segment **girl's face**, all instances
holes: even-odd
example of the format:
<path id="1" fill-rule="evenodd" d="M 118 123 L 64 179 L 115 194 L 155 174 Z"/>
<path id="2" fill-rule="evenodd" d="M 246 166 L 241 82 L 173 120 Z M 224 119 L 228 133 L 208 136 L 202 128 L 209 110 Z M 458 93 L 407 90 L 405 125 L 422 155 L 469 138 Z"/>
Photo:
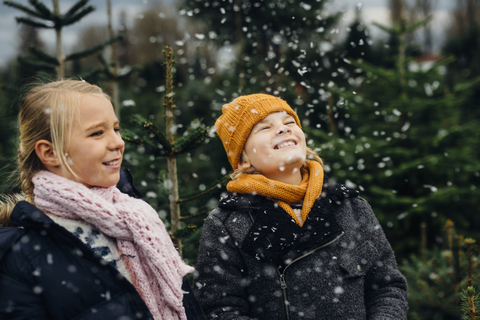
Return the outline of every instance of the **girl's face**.
<path id="1" fill-rule="evenodd" d="M 269 115 L 260 122 L 254 126 L 245 144 L 245 151 L 250 161 L 250 164 L 268 178 L 274 180 L 282 181 L 282 177 L 293 174 L 301 175 L 299 169 L 306 160 L 306 145 L 305 136 L 302 130 L 296 123 L 294 118 L 285 112 L 277 112 Z"/>
<path id="2" fill-rule="evenodd" d="M 106 98 L 88 94 L 84 94 L 81 98 L 79 109 L 72 125 L 71 138 L 67 147 L 67 162 L 77 177 L 72 177 L 66 173 L 61 175 L 81 183 L 88 187 L 111 187 L 118 183 L 120 176 L 120 170 L 124 149 L 124 142 L 120 135 L 119 122 L 114 112 L 112 105 Z"/>

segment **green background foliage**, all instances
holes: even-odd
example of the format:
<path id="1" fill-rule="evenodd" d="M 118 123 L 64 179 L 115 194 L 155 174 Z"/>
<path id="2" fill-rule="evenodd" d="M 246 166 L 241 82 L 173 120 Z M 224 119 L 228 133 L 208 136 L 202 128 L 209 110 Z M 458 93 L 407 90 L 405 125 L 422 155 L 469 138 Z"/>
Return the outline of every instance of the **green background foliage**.
<path id="1" fill-rule="evenodd" d="M 167 44 L 175 50 L 174 95 L 175 139 L 188 141 L 196 129 L 212 127 L 223 105 L 241 94 L 263 92 L 283 97 L 297 112 L 302 122 L 309 146 L 317 150 L 325 162 L 326 174 L 337 181 L 356 188 L 372 206 L 397 256 L 397 260 L 408 279 L 410 290 L 410 316 L 422 319 L 461 319 L 460 295 L 465 288 L 465 253 L 461 259 L 463 237 L 476 238 L 480 227 L 480 50 L 480 19 L 465 20 L 448 34 L 440 52 L 429 65 L 420 61 L 431 52 L 412 37 L 428 26 L 429 19 L 410 21 L 401 18 L 393 21 L 392 27 L 367 25 L 362 21 L 360 9 L 344 38 L 336 37 L 342 15 L 325 9 L 326 1 L 206 1 L 184 0 L 167 7 L 153 6 L 128 28 L 121 15 L 121 38 L 96 38 L 102 25 L 93 31 L 84 30 L 87 39 L 93 41 L 77 48 L 81 54 L 66 62 L 66 77 L 84 78 L 111 93 L 115 80 L 119 87 L 119 113 L 125 136 L 158 145 L 153 135 L 142 127 L 145 122 L 154 124 L 160 132 L 165 132 L 164 103 L 166 86 L 164 58 L 161 52 Z M 212 133 L 201 143 L 177 155 L 180 199 L 188 199 L 209 190 L 199 198 L 179 203 L 184 225 L 175 235 L 182 239 L 184 259 L 194 265 L 203 221 L 225 190 L 225 177 L 231 170 L 219 139 Z M 18 62 L 12 62 L 0 70 L 0 141 L 1 191 L 18 190 L 9 177 L 14 167 L 16 150 L 16 124 L 21 88 L 35 79 L 55 76 L 55 71 L 32 27 L 23 31 L 24 49 L 31 43 L 36 46 L 20 53 Z M 138 143 L 127 143 L 123 165 L 131 170 L 138 188 L 168 226 L 170 221 L 167 164 L 161 153 Z M 448 247 L 444 227 L 450 219 L 455 226 L 457 248 Z M 384 40 L 372 39 L 369 34 L 375 27 L 384 31 Z M 116 47 L 116 56 L 106 59 L 113 42 Z M 95 50 L 101 52 L 98 58 L 86 57 Z M 456 265 L 450 265 L 448 252 L 455 257 Z M 460 6 L 452 15 L 462 18 Z M 108 49 L 93 50 L 99 43 Z M 426 289 L 434 298 L 427 298 Z"/>

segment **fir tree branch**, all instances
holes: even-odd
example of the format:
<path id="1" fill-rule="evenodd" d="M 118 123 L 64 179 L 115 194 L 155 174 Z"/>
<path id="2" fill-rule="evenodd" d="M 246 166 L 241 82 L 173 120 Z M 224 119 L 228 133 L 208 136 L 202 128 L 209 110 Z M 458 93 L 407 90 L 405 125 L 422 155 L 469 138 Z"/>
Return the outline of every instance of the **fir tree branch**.
<path id="1" fill-rule="evenodd" d="M 58 66 L 59 64 L 59 62 L 57 58 L 50 55 L 44 51 L 34 46 L 29 46 L 29 51 L 39 59 L 47 63 Z"/>
<path id="2" fill-rule="evenodd" d="M 477 76 L 469 81 L 454 85 L 455 86 L 453 88 L 454 92 L 458 92 L 470 89 L 480 83 L 480 76 Z"/>
<path id="3" fill-rule="evenodd" d="M 188 135 L 183 137 L 182 137 L 176 141 L 175 148 L 175 153 L 178 154 L 185 152 L 197 146 L 203 142 L 207 138 L 208 134 L 208 128 L 206 128 L 202 126 L 198 128 Z"/>
<path id="4" fill-rule="evenodd" d="M 102 54 L 98 54 L 97 57 L 97 58 L 102 65 L 107 66 L 108 63 L 107 62 L 103 56 Z"/>
<path id="5" fill-rule="evenodd" d="M 85 73 L 80 76 L 81 79 L 85 79 L 92 78 L 104 72 L 105 71 L 105 67 L 103 66 L 99 66 Z"/>
<path id="6" fill-rule="evenodd" d="M 230 175 L 225 175 L 224 177 L 212 184 L 204 191 L 198 194 L 191 196 L 187 196 L 189 197 L 182 199 L 180 199 L 176 202 L 181 203 L 182 203 L 198 199 L 210 193 L 216 189 L 217 189 L 219 184 L 222 185 L 226 182 L 230 180 Z"/>
<path id="7" fill-rule="evenodd" d="M 64 15 L 64 19 L 69 19 L 76 14 L 78 10 L 79 10 L 83 7 L 86 6 L 89 0 L 80 0 L 72 6 Z"/>
<path id="8" fill-rule="evenodd" d="M 50 64 L 39 62 L 32 60 L 27 57 L 20 56 L 16 58 L 21 65 L 25 65 L 35 69 L 36 70 L 41 70 L 46 71 L 50 73 L 52 73 L 55 71 L 54 67 Z"/>
<path id="9" fill-rule="evenodd" d="M 140 122 L 137 119 L 133 121 L 142 126 L 142 130 L 146 132 L 146 137 L 142 139 L 132 132 L 126 129 L 122 130 L 122 135 L 125 139 L 129 141 L 143 146 L 147 149 L 151 151 L 158 156 L 164 156 L 169 155 L 170 149 L 166 149 L 164 145 L 160 144 L 161 147 L 156 146 L 146 139 L 152 134 L 152 131 L 148 128 L 151 124 L 153 127 L 153 124 L 147 121 L 142 118 L 144 120 Z M 142 123 L 146 123 L 147 127 L 146 130 Z M 139 115 L 134 115 L 134 117 L 141 118 Z M 168 145 L 168 140 L 167 143 Z"/>
<path id="10" fill-rule="evenodd" d="M 66 55 L 65 61 L 76 60 L 93 54 L 104 49 L 106 46 L 112 43 L 121 39 L 122 39 L 122 35 L 118 35 L 105 41 L 95 46 L 83 51 L 71 54 L 67 56 Z"/>
<path id="11" fill-rule="evenodd" d="M 390 28 L 381 24 L 376 22 L 372 22 L 372 24 L 376 26 L 386 32 L 390 34 L 393 34 L 398 32 L 399 31 L 395 28 L 394 27 Z"/>
<path id="12" fill-rule="evenodd" d="M 181 221 L 182 221 L 196 217 L 203 215 L 206 213 L 207 213 L 214 209 L 214 207 L 210 208 L 207 208 L 197 213 L 187 216 L 182 216 L 178 219 Z"/>
<path id="13" fill-rule="evenodd" d="M 53 25 L 48 25 L 44 23 L 33 20 L 29 18 L 21 17 L 15 17 L 17 23 L 22 23 L 33 27 L 40 28 L 46 28 L 50 29 L 56 27 L 52 24 Z"/>
<path id="14" fill-rule="evenodd" d="M 41 18 L 46 20 L 50 20 L 50 21 L 54 20 L 54 16 L 52 12 L 42 3 L 41 3 L 36 0 L 29 0 L 28 2 L 33 6 L 36 8 L 37 12 L 38 12 L 41 14 Z"/>
<path id="15" fill-rule="evenodd" d="M 165 151 L 155 146 L 151 143 L 148 141 L 137 138 L 134 137 L 137 135 L 131 134 L 129 133 L 131 132 L 124 132 L 128 130 L 123 129 L 122 134 L 122 138 L 126 141 L 143 147 L 148 151 L 152 153 L 153 155 L 162 157 L 167 155 Z"/>
<path id="16" fill-rule="evenodd" d="M 8 6 L 22 11 L 30 15 L 43 19 L 44 18 L 40 13 L 29 8 L 25 6 L 15 2 L 14 1 L 4 0 L 3 3 Z"/>
<path id="17" fill-rule="evenodd" d="M 89 6 L 82 9 L 77 13 L 73 15 L 66 18 L 63 18 L 60 23 L 63 26 L 67 26 L 75 23 L 81 19 L 85 16 L 94 11 L 96 9 L 92 6 Z"/>
<path id="18" fill-rule="evenodd" d="M 469 286 L 463 290 L 461 298 L 462 318 L 464 320 L 476 320 L 480 319 L 479 312 L 477 311 L 479 307 L 479 294 L 475 293 L 475 289 L 473 286 Z"/>
<path id="19" fill-rule="evenodd" d="M 424 292 L 426 295 L 429 302 L 433 305 L 439 305 L 434 301 L 433 296 L 430 292 L 430 290 L 428 290 L 427 286 L 426 286 L 424 281 L 421 281 L 420 286 L 420 287 Z"/>
<path id="20" fill-rule="evenodd" d="M 192 224 L 191 224 L 184 228 L 180 229 L 179 229 L 173 232 L 173 236 L 176 238 L 183 238 L 191 234 L 196 231 L 197 227 L 196 225 Z"/>
<path id="21" fill-rule="evenodd" d="M 164 148 L 165 152 L 165 154 L 171 154 L 173 148 L 163 132 L 160 130 L 158 128 L 153 122 L 148 121 L 142 117 L 138 115 L 134 115 L 134 122 L 135 122 L 140 125 L 141 129 L 147 133 L 147 136 L 153 135 L 159 144 Z"/>
<path id="22" fill-rule="evenodd" d="M 427 72 L 435 71 L 438 67 L 443 66 L 445 66 L 455 61 L 455 57 L 453 56 L 446 56 L 448 57 L 444 57 L 437 61 L 433 63 L 433 64 Z"/>
<path id="23" fill-rule="evenodd" d="M 2 83 L 0 87 L 1 87 L 1 89 L 9 92 L 16 95 L 16 94 L 20 94 L 21 90 L 16 86 L 15 86 L 8 84 Z M 4 157 L 0 157 L 0 161 L 4 161 Z"/>
<path id="24" fill-rule="evenodd" d="M 430 22 L 433 18 L 433 15 L 429 15 L 428 17 L 423 20 L 416 22 L 411 25 L 406 27 L 404 31 L 404 32 L 409 33 L 414 31 L 420 27 L 425 25 Z"/>
<path id="25" fill-rule="evenodd" d="M 385 79 L 392 83 L 396 83 L 397 77 L 396 73 L 391 70 L 375 66 L 375 65 L 365 62 L 358 62 L 354 60 L 353 59 L 350 63 L 354 66 L 359 68 L 366 72 L 369 72 Z"/>
<path id="26" fill-rule="evenodd" d="M 117 80 L 118 78 L 120 80 L 128 77 L 135 72 L 139 72 L 143 70 L 144 69 L 138 66 L 133 66 L 135 67 L 131 67 L 129 70 L 122 73 L 121 71 L 123 68 L 118 71 L 120 71 L 117 76 Z"/>
<path id="27" fill-rule="evenodd" d="M 104 75 L 106 75 L 108 79 L 113 79 L 114 77 L 113 73 L 111 72 L 111 68 L 109 67 L 114 67 L 116 63 L 114 62 L 116 61 L 112 61 L 109 63 L 106 61 L 102 54 L 98 54 L 97 57 L 97 58 L 102 66 L 103 66 L 103 71 Z"/>

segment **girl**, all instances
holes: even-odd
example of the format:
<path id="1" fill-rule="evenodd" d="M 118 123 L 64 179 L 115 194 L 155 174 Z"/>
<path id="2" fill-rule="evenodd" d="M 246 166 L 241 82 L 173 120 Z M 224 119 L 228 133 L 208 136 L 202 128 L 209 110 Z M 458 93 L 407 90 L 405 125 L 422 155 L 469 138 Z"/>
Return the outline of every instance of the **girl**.
<path id="1" fill-rule="evenodd" d="M 121 190 L 131 195 L 122 193 L 116 186 L 120 179 L 124 143 L 119 132 L 119 124 L 109 99 L 98 87 L 82 81 L 64 80 L 34 87 L 23 98 L 19 116 L 20 130 L 20 143 L 18 153 L 18 165 L 25 201 L 9 200 L 1 206 L 0 251 L 0 319 L 187 319 L 186 313 L 195 315 L 193 298 L 182 291 L 182 277 L 194 270 L 182 261 L 156 211 L 145 202 L 136 198 L 138 194 L 128 173 L 122 173 Z"/>
<path id="2" fill-rule="evenodd" d="M 352 189 L 332 183 L 323 173 L 321 159 L 307 147 L 298 116 L 284 100 L 265 94 L 255 94 L 241 97 L 222 107 L 222 113 L 215 125 L 216 131 L 222 141 L 230 163 L 235 170 L 227 187 L 231 194 L 223 198 L 205 221 L 198 256 L 195 285 L 197 299 L 209 319 L 358 319 L 406 319 L 407 303 L 406 281 L 397 268 L 393 252 L 369 205 Z"/>

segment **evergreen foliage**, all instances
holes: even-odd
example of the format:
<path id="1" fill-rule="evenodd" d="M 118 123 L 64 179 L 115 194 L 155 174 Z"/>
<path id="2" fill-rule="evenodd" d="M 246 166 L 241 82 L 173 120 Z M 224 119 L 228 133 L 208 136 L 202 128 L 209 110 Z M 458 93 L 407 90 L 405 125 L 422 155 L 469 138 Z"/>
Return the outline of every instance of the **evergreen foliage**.
<path id="1" fill-rule="evenodd" d="M 206 190 L 194 195 L 190 195 L 185 199 L 180 199 L 178 193 L 177 157 L 195 148 L 203 143 L 209 137 L 208 128 L 198 120 L 193 121 L 190 127 L 185 131 L 181 137 L 175 140 L 174 133 L 178 129 L 173 121 L 173 116 L 175 105 L 173 99 L 175 95 L 174 86 L 174 68 L 173 51 L 168 45 L 165 49 L 165 68 L 166 76 L 165 91 L 163 99 L 164 103 L 164 109 L 165 129 L 161 130 L 152 122 L 138 115 L 134 115 L 134 121 L 138 130 L 136 134 L 131 131 L 124 131 L 122 135 L 125 140 L 138 146 L 145 148 L 145 154 L 150 156 L 167 158 L 168 164 L 168 177 L 162 176 L 166 181 L 166 188 L 159 192 L 168 192 L 163 198 L 169 199 L 170 207 L 170 219 L 171 231 L 178 248 L 182 251 L 182 239 L 187 237 L 197 230 L 197 226 L 193 224 L 182 226 L 182 221 L 205 214 L 208 210 L 181 216 L 180 209 L 180 203 L 184 203 L 189 201 L 201 199 L 218 188 L 225 179 L 216 182 Z M 156 175 L 165 173 L 161 171 Z"/>
<path id="2" fill-rule="evenodd" d="M 400 269 L 407 278 L 409 286 L 409 319 L 461 319 L 478 319 L 469 317 L 476 312 L 478 297 L 473 286 L 480 278 L 480 263 L 478 252 L 474 254 L 473 241 L 455 233 L 453 221 L 448 220 L 445 226 L 445 242 L 447 246 L 443 251 L 437 248 L 428 251 L 423 255 L 412 254 L 409 259 L 403 262 Z"/>
<path id="3" fill-rule="evenodd" d="M 4 0 L 4 4 L 29 15 L 29 17 L 16 17 L 16 22 L 36 28 L 54 29 L 56 33 L 56 56 L 52 56 L 37 46 L 32 45 L 28 46 L 28 54 L 17 58 L 19 63 L 20 75 L 17 79 L 12 79 L 7 83 L 2 81 L 1 85 L 3 89 L 10 92 L 1 98 L 2 112 L 9 116 L 1 119 L 5 128 L 9 128 L 8 134 L 2 135 L 0 142 L 0 165 L 10 174 L 2 174 L 1 190 L 9 190 L 16 187 L 7 181 L 12 181 L 10 172 L 14 171 L 15 161 L 15 130 L 10 130 L 15 127 L 17 108 L 23 92 L 27 87 L 23 85 L 33 77 L 37 83 L 38 78 L 49 81 L 54 77 L 61 78 L 65 77 L 64 64 L 68 61 L 76 62 L 85 57 L 100 52 L 105 48 L 122 39 L 122 35 L 114 35 L 105 41 L 85 50 L 63 56 L 62 29 L 79 21 L 84 17 L 94 11 L 94 7 L 89 5 L 89 0 L 80 0 L 75 3 L 63 14 L 59 12 L 58 0 L 53 0 L 53 9 L 49 9 L 42 2 L 35 0 L 28 0 L 29 6 L 22 5 L 14 1 Z M 103 67 L 92 71 L 87 75 L 91 81 L 93 75 L 98 75 L 102 72 L 110 76 L 110 69 Z M 131 72 L 125 72 L 114 79 L 125 79 Z"/>
<path id="4" fill-rule="evenodd" d="M 8 6 L 15 8 L 32 17 L 16 17 L 17 22 L 37 28 L 54 29 L 57 35 L 57 51 L 55 57 L 33 46 L 29 49 L 31 54 L 24 57 L 19 57 L 19 62 L 35 72 L 43 71 L 52 74 L 56 69 L 57 78 L 64 78 L 64 63 L 67 61 L 74 61 L 102 51 L 104 48 L 121 39 L 121 35 L 115 36 L 97 45 L 80 52 L 73 53 L 66 56 L 63 55 L 63 50 L 61 40 L 61 33 L 63 28 L 78 22 L 84 17 L 96 9 L 92 6 L 88 5 L 89 0 L 79 0 L 71 6 L 69 10 L 63 14 L 59 12 L 58 4 L 58 0 L 53 1 L 54 6 L 53 9 L 49 9 L 41 2 L 37 0 L 28 0 L 30 7 L 18 3 L 14 1 L 4 0 L 3 3 Z"/>
<path id="5" fill-rule="evenodd" d="M 432 65 L 416 64 L 414 50 L 405 44 L 404 36 L 429 21 L 425 20 L 409 25 L 403 22 L 390 28 L 376 25 L 390 35 L 386 43 L 372 40 L 359 12 L 344 41 L 337 43 L 335 39 L 340 14 L 328 15 L 324 9 L 325 1 L 207 1 L 185 0 L 179 13 L 198 23 L 190 40 L 182 39 L 182 51 L 194 51 L 190 56 L 182 55 L 184 61 L 170 68 L 176 79 L 166 77 L 168 69 L 161 57 L 146 61 L 139 67 L 130 67 L 128 59 L 123 62 L 124 67 L 116 71 L 117 61 L 99 56 L 100 66 L 84 73 L 78 65 L 77 73 L 90 82 L 121 82 L 119 102 L 123 101 L 122 116 L 122 134 L 127 141 L 124 166 L 132 170 L 136 184 L 170 228 L 171 181 L 167 164 L 169 158 L 176 158 L 179 197 L 172 202 L 181 208 L 180 228 L 173 230 L 173 236 L 182 240 L 183 253 L 188 263 L 194 263 L 204 218 L 215 205 L 224 189 L 230 167 L 218 138 L 208 135 L 208 128 L 220 114 L 221 106 L 241 94 L 264 92 L 280 96 L 293 106 L 302 120 L 309 146 L 318 149 L 325 162 L 327 175 L 358 189 L 372 206 L 384 229 L 409 280 L 411 319 L 459 319 L 462 313 L 471 318 L 472 303 L 479 300 L 474 288 L 478 281 L 478 255 L 473 254 L 473 284 L 468 283 L 467 255 L 460 248 L 461 237 L 453 235 L 452 245 L 439 237 L 448 219 L 454 221 L 457 232 L 468 237 L 475 237 L 479 229 L 480 169 L 479 47 L 480 40 L 478 28 L 448 40 L 443 49 L 443 58 Z M 21 83 L 38 72 L 54 74 L 60 62 L 97 53 L 120 38 L 114 36 L 97 46 L 61 58 L 48 54 L 44 49 L 32 47 L 27 56 L 18 57 L 23 69 L 2 75 L 2 85 Z M 37 1 L 30 0 L 28 7 L 9 0 L 3 2 L 31 16 L 17 21 L 38 28 L 54 29 L 74 24 L 94 9 L 87 0 L 76 1 L 63 15 Z M 7 108 L 17 93 L 14 85 L 13 90 L 0 92 L 0 165 L 13 160 L 15 153 L 14 127 L 16 108 Z M 222 68 L 216 65 L 218 49 L 231 48 L 231 64 Z M 164 120 L 169 108 L 175 120 L 170 131 Z M 139 29 L 150 46 L 149 38 L 159 35 Z M 421 247 L 417 235 L 424 231 L 426 236 Z M 148 47 L 130 44 L 138 52 Z M 188 41 L 202 44 L 193 50 Z M 467 304 L 460 308 L 461 296 Z"/>
<path id="6" fill-rule="evenodd" d="M 474 286 L 470 286 L 463 290 L 461 298 L 462 300 L 462 320 L 476 320 L 480 319 L 480 314 L 478 310 L 480 306 L 480 294 L 476 292 Z"/>
<path id="7" fill-rule="evenodd" d="M 324 8 L 327 1 L 316 1 L 312 0 L 299 2 L 284 0 L 272 2 L 252 2 L 248 1 L 218 2 L 187 0 L 184 5 L 186 9 L 193 13 L 193 17 L 206 23 L 203 32 L 209 36 L 209 40 L 219 46 L 232 46 L 236 52 L 229 79 L 237 90 L 233 91 L 238 94 L 255 93 L 261 91 L 276 95 L 281 95 L 284 99 L 297 101 L 297 105 L 303 108 L 307 103 L 306 99 L 307 91 L 311 93 L 324 82 L 329 68 L 323 61 L 329 61 L 322 46 L 332 40 L 331 33 L 341 14 L 326 15 Z"/>
<path id="8" fill-rule="evenodd" d="M 465 90 L 469 87 L 468 83 L 458 83 L 453 87 L 448 86 L 444 78 L 444 70 L 452 61 L 452 57 L 447 57 L 430 66 L 415 65 L 399 45 L 395 68 L 390 68 L 357 59 L 345 59 L 344 63 L 351 65 L 350 69 L 359 70 L 344 87 L 332 85 L 327 92 L 327 131 L 321 128 L 306 128 L 310 138 L 320 143 L 321 154 L 333 176 L 342 181 L 347 180 L 358 188 L 374 209 L 398 256 L 403 256 L 419 247 L 415 235 L 419 233 L 421 223 L 425 222 L 429 227 L 430 243 L 434 242 L 443 224 L 449 218 L 455 222 L 461 232 L 472 236 L 480 222 L 477 212 L 480 180 L 480 166 L 478 150 L 480 138 L 479 119 L 473 118 L 464 123 L 462 110 L 457 107 L 463 102 Z M 414 29 L 406 27 L 402 29 L 390 28 L 391 37 L 400 37 L 401 33 Z M 400 62 L 402 55 L 404 62 Z"/>

